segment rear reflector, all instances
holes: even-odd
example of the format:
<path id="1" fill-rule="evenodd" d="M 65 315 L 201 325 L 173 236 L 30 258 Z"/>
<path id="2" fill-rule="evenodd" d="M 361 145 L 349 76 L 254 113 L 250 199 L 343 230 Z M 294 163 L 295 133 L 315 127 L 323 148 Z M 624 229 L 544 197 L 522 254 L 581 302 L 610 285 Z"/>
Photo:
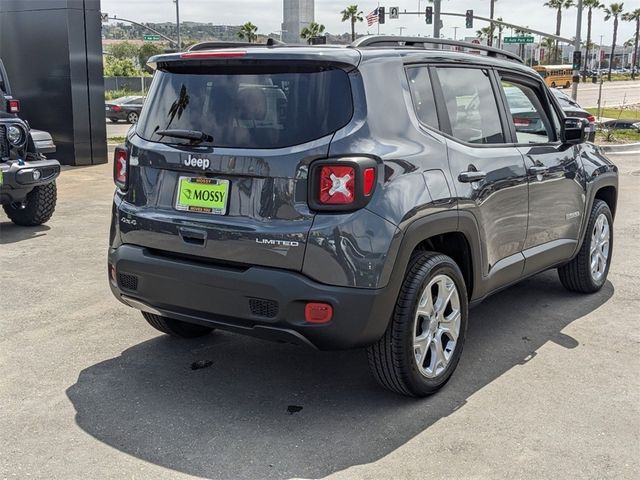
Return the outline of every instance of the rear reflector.
<path id="1" fill-rule="evenodd" d="M 364 195 L 367 196 L 371 195 L 375 182 L 376 172 L 375 168 L 365 168 L 363 175 L 363 183 L 364 183 L 363 187 Z"/>
<path id="2" fill-rule="evenodd" d="M 195 51 L 193 52 L 188 52 L 181 54 L 181 58 L 192 59 L 206 59 L 213 58 L 211 59 L 219 58 L 236 58 L 243 57 L 248 53 L 245 51 Z"/>
<path id="3" fill-rule="evenodd" d="M 320 203 L 327 205 L 344 205 L 353 203 L 355 199 L 355 169 L 350 166 L 327 165 L 321 167 L 320 176 Z"/>
<path id="4" fill-rule="evenodd" d="M 317 303 L 311 302 L 306 304 L 305 309 L 305 319 L 308 323 L 312 323 L 319 324 L 327 323 L 332 320 L 333 309 L 331 305 L 327 303 Z"/>
<path id="5" fill-rule="evenodd" d="M 19 113 L 20 109 L 20 104 L 19 100 L 14 99 L 10 99 L 7 103 L 7 111 L 10 113 Z"/>

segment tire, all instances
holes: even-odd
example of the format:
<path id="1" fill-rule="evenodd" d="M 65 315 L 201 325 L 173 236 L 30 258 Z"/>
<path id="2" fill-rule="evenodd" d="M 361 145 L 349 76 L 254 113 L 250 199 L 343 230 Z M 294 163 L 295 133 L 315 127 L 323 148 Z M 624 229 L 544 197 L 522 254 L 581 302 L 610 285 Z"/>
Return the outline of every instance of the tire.
<path id="1" fill-rule="evenodd" d="M 113 123 L 118 123 L 119 121 L 119 119 L 115 118 L 109 118 L 110 122 Z"/>
<path id="2" fill-rule="evenodd" d="M 23 203 L 19 204 L 14 203 L 3 206 L 5 212 L 12 222 L 17 225 L 26 226 L 35 226 L 40 225 L 48 221 L 54 213 L 57 197 L 57 190 L 55 182 L 34 187 L 27 195 Z"/>
<path id="3" fill-rule="evenodd" d="M 567 82 L 565 85 L 565 89 L 567 89 L 571 87 L 571 82 Z"/>
<path id="4" fill-rule="evenodd" d="M 435 393 L 449 380 L 459 361 L 466 335 L 468 312 L 468 301 L 465 283 L 460 269 L 450 257 L 434 252 L 421 252 L 411 258 L 390 322 L 384 335 L 378 342 L 368 348 L 368 360 L 372 374 L 383 387 L 403 395 L 421 397 Z M 457 321 L 458 331 L 455 340 L 441 328 L 441 324 L 453 331 Z M 450 300 L 445 300 L 450 284 L 455 287 Z M 432 310 L 431 316 L 417 314 L 420 309 Z M 439 336 L 441 360 L 435 357 Z M 420 306 L 420 302 L 426 298 L 431 300 Z M 434 288 L 437 293 L 434 302 Z M 424 351 L 418 357 L 420 348 Z M 451 350 L 451 340 L 454 344 Z"/>
<path id="5" fill-rule="evenodd" d="M 556 88 L 556 83 L 554 82 L 551 83 L 551 88 Z"/>
<path id="6" fill-rule="evenodd" d="M 613 221 L 611 212 L 606 202 L 596 199 L 593 204 L 582 244 L 577 256 L 568 263 L 558 269 L 559 278 L 564 287 L 571 291 L 581 293 L 593 293 L 599 291 L 606 282 L 611 260 L 613 248 Z M 601 218 L 605 218 L 607 235 L 605 245 L 602 225 L 598 223 Z M 596 255 L 596 271 L 592 267 L 592 255 Z M 600 233 L 595 237 L 596 230 Z M 592 246 L 595 250 L 592 253 Z"/>
<path id="7" fill-rule="evenodd" d="M 131 124 L 133 124 L 137 123 L 138 119 L 139 116 L 137 112 L 129 112 L 127 116 L 127 122 Z"/>
<path id="8" fill-rule="evenodd" d="M 153 327 L 159 331 L 174 337 L 183 338 L 194 338 L 204 336 L 210 334 L 213 330 L 213 328 L 189 323 L 166 317 L 160 316 L 146 312 L 141 312 L 146 321 Z"/>

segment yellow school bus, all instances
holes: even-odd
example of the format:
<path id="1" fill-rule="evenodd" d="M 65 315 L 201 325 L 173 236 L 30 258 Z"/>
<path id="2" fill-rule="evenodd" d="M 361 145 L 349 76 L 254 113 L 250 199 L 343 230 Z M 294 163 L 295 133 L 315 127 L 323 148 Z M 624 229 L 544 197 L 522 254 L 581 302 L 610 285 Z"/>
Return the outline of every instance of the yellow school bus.
<path id="1" fill-rule="evenodd" d="M 571 87 L 572 81 L 573 68 L 572 65 L 538 65 L 533 67 L 544 80 L 547 86 L 554 88 L 557 87 L 562 87 L 567 88 Z"/>

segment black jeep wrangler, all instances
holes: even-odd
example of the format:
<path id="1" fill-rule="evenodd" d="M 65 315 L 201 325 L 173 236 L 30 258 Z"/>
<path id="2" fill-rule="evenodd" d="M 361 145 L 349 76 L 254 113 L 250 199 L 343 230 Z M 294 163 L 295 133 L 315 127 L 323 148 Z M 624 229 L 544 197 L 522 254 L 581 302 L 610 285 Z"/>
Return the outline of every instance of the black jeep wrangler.
<path id="1" fill-rule="evenodd" d="M 469 307 L 495 292 L 539 272 L 557 267 L 562 284 L 572 291 L 592 293 L 604 285 L 611 260 L 617 193 L 617 170 L 596 145 L 585 142 L 586 120 L 567 117 L 539 76 L 515 55 L 488 47 L 441 40 L 404 37 L 364 37 L 348 47 L 245 46 L 238 48 L 208 49 L 153 57 L 155 77 L 137 126 L 129 131 L 126 143 L 116 149 L 114 163 L 115 192 L 108 264 L 110 286 L 117 299 L 139 310 L 153 327 L 172 336 L 195 337 L 220 329 L 327 349 L 366 347 L 372 372 L 382 385 L 401 394 L 421 396 L 435 392 L 449 379 L 459 360 L 465 339 Z M 467 54 L 453 49 L 481 49 L 486 55 Z"/>
<path id="2" fill-rule="evenodd" d="M 28 124 L 17 116 L 19 109 L 19 101 L 11 96 L 10 84 L 3 64 L 0 59 L 0 203 L 9 218 L 16 224 L 26 226 L 34 226 L 42 224 L 50 219 L 55 209 L 57 192 L 55 180 L 60 172 L 60 165 L 57 160 L 47 159 L 38 151 L 31 136 Z"/>

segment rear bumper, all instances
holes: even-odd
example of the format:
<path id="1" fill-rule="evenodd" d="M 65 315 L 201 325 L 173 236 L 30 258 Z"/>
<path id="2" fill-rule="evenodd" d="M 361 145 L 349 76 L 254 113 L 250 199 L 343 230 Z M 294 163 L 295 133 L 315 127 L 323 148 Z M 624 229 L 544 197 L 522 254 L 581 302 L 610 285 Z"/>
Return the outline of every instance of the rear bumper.
<path id="1" fill-rule="evenodd" d="M 141 247 L 125 244 L 109 251 L 109 264 L 116 267 L 117 281 L 110 280 L 111 289 L 115 296 L 124 303 L 135 308 L 185 321 L 275 340 L 304 344 L 325 350 L 361 347 L 377 341 L 385 332 L 395 301 L 390 289 L 367 289 L 329 286 L 315 282 L 296 272 L 264 267 L 234 268 L 168 256 Z M 304 313 L 305 304 L 310 301 L 327 302 L 333 306 L 333 318 L 329 323 L 321 325 L 306 323 Z"/>

